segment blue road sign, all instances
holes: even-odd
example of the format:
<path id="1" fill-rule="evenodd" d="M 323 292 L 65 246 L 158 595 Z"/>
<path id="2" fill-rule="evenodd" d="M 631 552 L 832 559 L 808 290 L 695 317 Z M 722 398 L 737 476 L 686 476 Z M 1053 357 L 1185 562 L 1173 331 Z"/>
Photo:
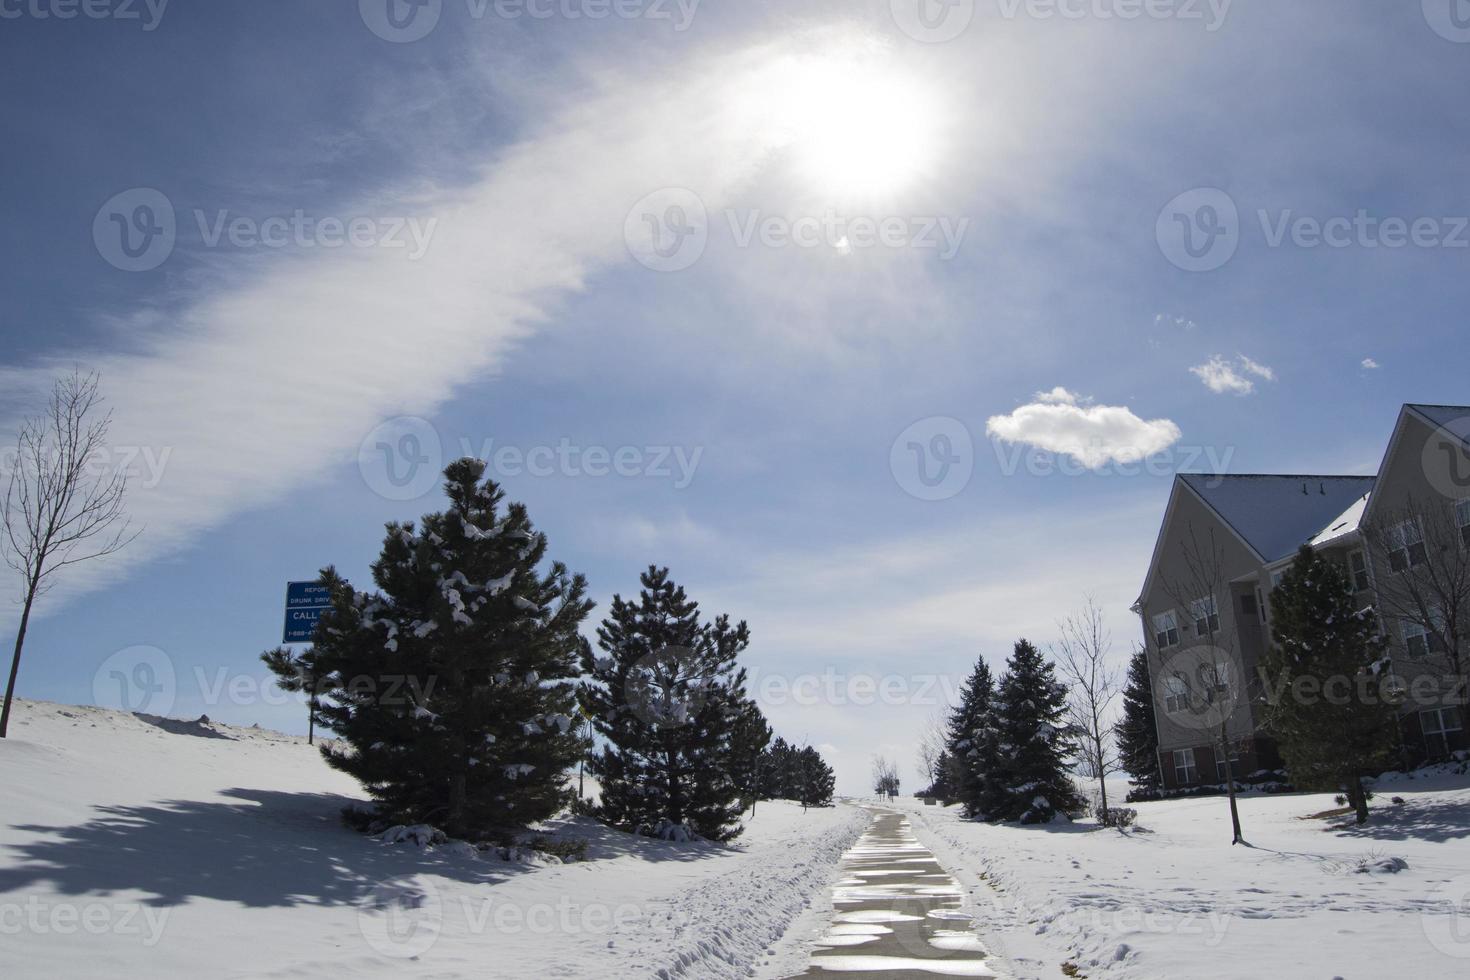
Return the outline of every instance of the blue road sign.
<path id="1" fill-rule="evenodd" d="M 331 607 L 330 593 L 327 587 L 320 582 L 294 582 L 288 584 L 285 614 L 284 643 L 306 643 L 311 642 L 316 625 L 323 612 Z"/>

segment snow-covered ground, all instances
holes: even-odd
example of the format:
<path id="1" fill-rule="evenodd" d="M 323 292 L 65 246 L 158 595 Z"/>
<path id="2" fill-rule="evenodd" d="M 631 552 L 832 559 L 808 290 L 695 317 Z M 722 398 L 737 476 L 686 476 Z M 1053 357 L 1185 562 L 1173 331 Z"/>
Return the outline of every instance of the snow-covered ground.
<path id="1" fill-rule="evenodd" d="M 1020 975 L 1055 978 L 1065 962 L 1092 978 L 1385 977 L 1470 977 L 1470 777 L 1443 773 L 1433 777 L 1387 779 L 1379 785 L 1371 825 L 1358 829 L 1318 815 L 1338 808 L 1331 795 L 1252 796 L 1241 799 L 1242 824 L 1251 847 L 1231 847 L 1227 801 L 1221 797 L 1138 804 L 1140 828 L 1126 834 L 1085 824 L 1032 828 L 977 824 L 961 820 L 956 810 L 896 801 L 910 816 L 916 835 L 968 889 L 980 936 Z"/>
<path id="2" fill-rule="evenodd" d="M 804 934 L 787 927 L 820 916 L 841 858 L 869 821 L 866 812 L 849 806 L 806 812 L 785 803 L 761 804 L 743 837 L 732 846 L 667 844 L 620 835 L 586 820 L 565 820 L 547 828 L 554 836 L 586 839 L 591 861 L 535 866 L 470 855 L 450 846 L 423 852 L 411 844 L 387 845 L 343 828 L 338 812 L 361 795 L 353 780 L 326 767 L 304 740 L 258 729 L 148 720 L 108 710 L 21 701 L 0 757 L 0 977 L 470 977 L 722 977 L 798 972 L 805 964 Z"/>

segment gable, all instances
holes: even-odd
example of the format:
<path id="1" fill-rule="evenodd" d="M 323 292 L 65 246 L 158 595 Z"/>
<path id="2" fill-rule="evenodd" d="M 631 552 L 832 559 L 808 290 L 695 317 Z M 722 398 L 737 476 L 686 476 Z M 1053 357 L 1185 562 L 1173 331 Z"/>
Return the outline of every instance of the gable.
<path id="1" fill-rule="evenodd" d="M 1372 490 L 1375 480 L 1373 476 L 1298 476 L 1276 475 L 1214 476 L 1185 475 L 1181 477 L 1219 517 L 1245 541 L 1265 565 L 1289 557 L 1340 518 Z"/>

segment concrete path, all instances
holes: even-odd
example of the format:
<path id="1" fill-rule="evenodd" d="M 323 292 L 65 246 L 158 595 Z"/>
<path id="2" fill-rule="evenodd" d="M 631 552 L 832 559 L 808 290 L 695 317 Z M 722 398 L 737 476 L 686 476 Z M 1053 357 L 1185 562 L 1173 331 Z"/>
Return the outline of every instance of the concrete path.
<path id="1" fill-rule="evenodd" d="M 986 961 L 986 950 L 971 928 L 971 914 L 962 910 L 962 887 L 915 838 L 907 818 L 894 811 L 873 809 L 873 823 L 843 860 L 844 877 L 835 888 L 833 921 L 826 935 L 818 940 L 808 970 L 799 976 L 831 978 L 838 974 L 858 980 L 932 980 L 936 977 L 999 977 Z"/>

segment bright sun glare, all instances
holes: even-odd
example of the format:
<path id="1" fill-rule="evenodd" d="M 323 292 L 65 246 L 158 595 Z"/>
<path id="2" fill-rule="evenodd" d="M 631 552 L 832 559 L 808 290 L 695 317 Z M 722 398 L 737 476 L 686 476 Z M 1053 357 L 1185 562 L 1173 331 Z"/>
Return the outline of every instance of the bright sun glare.
<path id="1" fill-rule="evenodd" d="M 899 192 L 924 173 L 937 153 L 937 119 L 935 94 L 927 87 L 870 52 L 819 55 L 797 63 L 776 96 L 781 127 L 793 164 L 800 176 L 818 188 L 844 197 L 869 197 Z"/>

